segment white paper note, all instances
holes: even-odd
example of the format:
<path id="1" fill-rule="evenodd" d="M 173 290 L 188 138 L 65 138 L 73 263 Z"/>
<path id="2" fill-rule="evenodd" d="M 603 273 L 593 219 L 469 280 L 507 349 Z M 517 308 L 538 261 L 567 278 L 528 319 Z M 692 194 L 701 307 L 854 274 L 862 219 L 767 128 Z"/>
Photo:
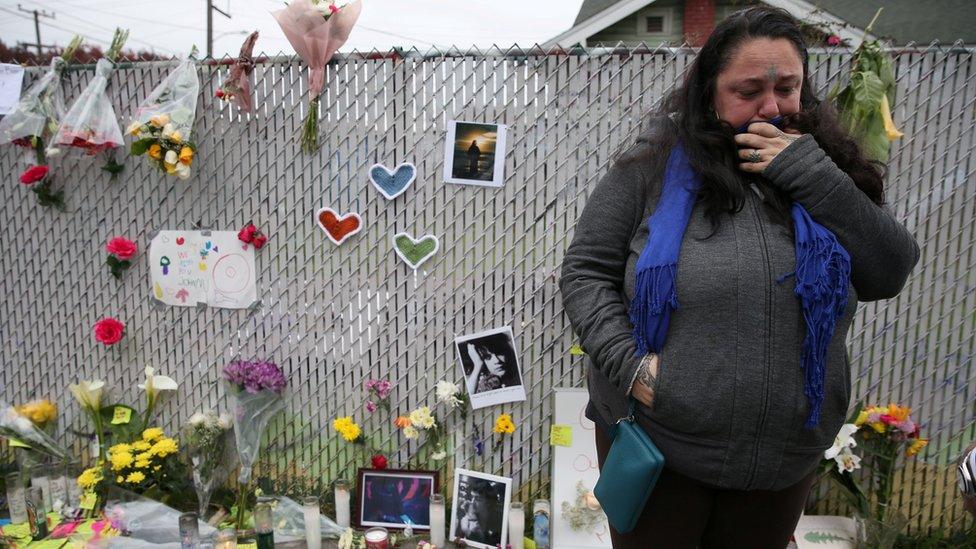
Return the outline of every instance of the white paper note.
<path id="1" fill-rule="evenodd" d="M 24 75 L 24 69 L 22 66 L 13 64 L 0 64 L 0 115 L 5 115 L 11 113 L 14 109 L 18 102 L 21 94 Z"/>
<path id="2" fill-rule="evenodd" d="M 199 231 L 179 231 L 168 230 L 159 232 L 151 242 L 149 257 L 153 297 L 167 305 L 184 306 L 196 306 L 199 302 L 213 307 L 232 308 L 247 308 L 257 300 L 256 276 L 253 246 L 240 242 L 235 231 L 213 231 L 206 235 Z"/>

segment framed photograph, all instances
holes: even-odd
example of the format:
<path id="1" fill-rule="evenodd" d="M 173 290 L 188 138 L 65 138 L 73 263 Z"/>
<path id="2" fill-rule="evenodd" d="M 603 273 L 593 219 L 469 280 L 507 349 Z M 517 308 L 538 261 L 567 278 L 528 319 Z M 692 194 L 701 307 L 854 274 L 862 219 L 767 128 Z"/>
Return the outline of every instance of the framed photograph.
<path id="1" fill-rule="evenodd" d="M 450 533 L 450 540 L 462 539 L 467 546 L 488 549 L 507 546 L 508 512 L 511 497 L 512 479 L 463 469 L 456 469 L 454 480 L 454 495 Z"/>
<path id="2" fill-rule="evenodd" d="M 507 126 L 499 124 L 466 122 L 453 120 L 447 122 L 447 134 L 445 142 L 444 163 L 444 180 L 450 183 L 500 187 L 504 185 L 504 169 L 506 150 L 506 138 Z"/>
<path id="3" fill-rule="evenodd" d="M 415 530 L 430 530 L 429 508 L 431 495 L 439 491 L 439 474 L 435 471 L 423 471 L 360 469 L 357 487 L 359 504 L 356 511 L 356 525 L 366 528 L 380 526 L 392 529 L 401 529 L 409 525 Z"/>
<path id="4" fill-rule="evenodd" d="M 455 339 L 455 347 L 459 363 L 473 409 L 510 402 L 524 401 L 526 397 L 515 344 L 511 327 L 507 326 L 470 335 L 460 336 Z"/>

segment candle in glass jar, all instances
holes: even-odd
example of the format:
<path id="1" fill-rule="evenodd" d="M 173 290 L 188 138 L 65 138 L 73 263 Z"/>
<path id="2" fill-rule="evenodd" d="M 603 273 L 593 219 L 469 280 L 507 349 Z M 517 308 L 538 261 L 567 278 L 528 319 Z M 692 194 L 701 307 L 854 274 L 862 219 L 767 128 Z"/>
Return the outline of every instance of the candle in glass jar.
<path id="1" fill-rule="evenodd" d="M 343 528 L 350 528 L 350 500 L 349 483 L 344 480 L 336 480 L 334 489 L 336 513 L 336 521 L 337 525 Z"/>
<path id="2" fill-rule="evenodd" d="M 49 477 L 49 472 L 50 466 L 45 464 L 38 464 L 31 468 L 30 473 L 30 481 L 32 487 L 40 488 L 45 509 L 49 510 L 53 508 L 53 503 L 51 495 L 51 477 Z"/>
<path id="3" fill-rule="evenodd" d="M 321 545 L 321 535 L 320 516 L 319 499 L 315 496 L 310 496 L 303 499 L 303 509 L 305 529 L 306 544 L 308 549 L 320 549 Z"/>
<path id="4" fill-rule="evenodd" d="M 21 473 L 15 472 L 9 474 L 5 477 L 7 498 L 10 515 L 11 523 L 16 524 L 24 523 L 28 521 L 28 517 L 26 503 L 26 491 Z"/>
<path id="5" fill-rule="evenodd" d="M 445 501 L 444 496 L 437 494 L 433 494 L 430 500 L 430 543 L 439 549 L 445 546 L 446 537 L 445 533 L 446 523 L 446 518 Z"/>
<path id="6" fill-rule="evenodd" d="M 214 549 L 236 549 L 237 545 L 236 541 L 237 539 L 237 531 L 233 528 L 227 528 L 219 531 L 215 540 Z"/>
<path id="7" fill-rule="evenodd" d="M 508 521 L 508 544 L 514 549 L 523 549 L 525 518 L 523 504 L 520 502 L 513 502 L 510 506 Z"/>
<path id="8" fill-rule="evenodd" d="M 375 527 L 368 530 L 364 533 L 365 549 L 389 549 L 388 532 L 384 527 Z"/>

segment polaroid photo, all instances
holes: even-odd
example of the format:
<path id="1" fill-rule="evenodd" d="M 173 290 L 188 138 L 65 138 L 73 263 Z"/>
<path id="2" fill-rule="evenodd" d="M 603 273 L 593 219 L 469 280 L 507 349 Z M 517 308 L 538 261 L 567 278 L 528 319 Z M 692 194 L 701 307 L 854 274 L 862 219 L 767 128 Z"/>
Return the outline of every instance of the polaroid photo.
<path id="1" fill-rule="evenodd" d="M 507 543 L 508 513 L 512 489 L 512 479 L 463 469 L 456 469 L 454 479 L 454 495 L 450 533 L 450 540 L 462 539 L 467 546 L 485 549 L 492 549 L 500 546 L 505 547 Z"/>
<path id="2" fill-rule="evenodd" d="M 457 337 L 454 342 L 459 363 L 473 409 L 511 402 L 524 401 L 526 397 L 517 352 L 511 327 L 506 326 L 488 331 Z"/>
<path id="3" fill-rule="evenodd" d="M 434 471 L 422 471 L 359 469 L 356 524 L 364 528 L 380 526 L 390 529 L 402 529 L 409 525 L 413 530 L 430 530 L 430 497 L 439 491 L 439 474 Z"/>
<path id="4" fill-rule="evenodd" d="M 447 135 L 445 141 L 443 178 L 450 183 L 500 187 L 504 186 L 504 174 L 507 126 L 499 124 L 478 123 L 449 120 L 447 124 Z"/>

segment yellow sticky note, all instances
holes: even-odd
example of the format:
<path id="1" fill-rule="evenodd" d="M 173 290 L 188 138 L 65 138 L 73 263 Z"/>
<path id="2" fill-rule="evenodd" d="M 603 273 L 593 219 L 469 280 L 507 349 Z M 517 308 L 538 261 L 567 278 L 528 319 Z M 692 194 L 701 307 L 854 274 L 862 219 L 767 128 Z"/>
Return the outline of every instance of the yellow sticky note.
<path id="1" fill-rule="evenodd" d="M 573 344 L 570 349 L 570 354 L 574 356 L 579 356 L 587 354 L 585 352 L 579 344 Z"/>
<path id="2" fill-rule="evenodd" d="M 9 447 L 31 448 L 29 445 L 15 438 L 10 438 L 9 441 Z"/>
<path id="3" fill-rule="evenodd" d="M 96 503 L 97 497 L 95 493 L 91 492 L 85 492 L 80 499 L 80 509 L 90 510 L 94 509 Z"/>
<path id="4" fill-rule="evenodd" d="M 568 425 L 552 425 L 550 432 L 550 445 L 570 447 L 572 444 L 572 440 L 573 434 L 572 427 Z"/>
<path id="5" fill-rule="evenodd" d="M 130 423 L 132 411 L 130 408 L 119 406 L 115 406 L 113 414 L 113 418 L 111 422 L 113 425 L 126 424 Z"/>

